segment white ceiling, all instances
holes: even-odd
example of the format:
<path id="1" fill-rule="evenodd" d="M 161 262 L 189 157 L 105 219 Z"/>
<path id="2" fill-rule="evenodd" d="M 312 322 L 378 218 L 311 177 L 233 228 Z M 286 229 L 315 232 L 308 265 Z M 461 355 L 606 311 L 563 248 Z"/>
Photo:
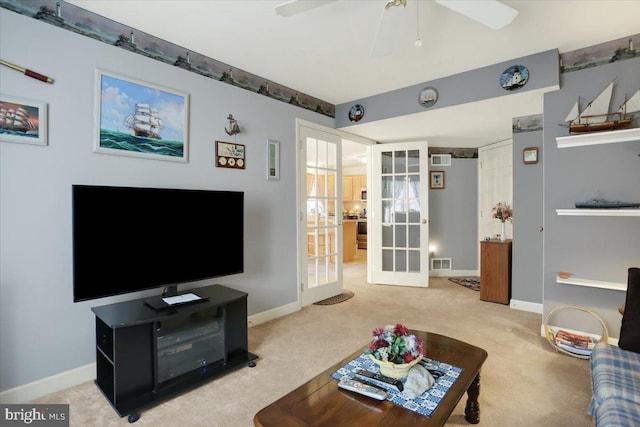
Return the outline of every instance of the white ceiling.
<path id="1" fill-rule="evenodd" d="M 639 33 L 640 1 L 551 0 L 503 1 L 520 12 L 512 24 L 500 30 L 492 30 L 431 1 L 419 0 L 419 33 L 424 45 L 418 49 L 413 46 L 417 35 L 417 0 L 408 0 L 405 25 L 398 28 L 393 55 L 372 59 L 370 52 L 386 0 L 339 0 L 285 19 L 275 13 L 275 6 L 288 0 L 155 0 L 67 0 L 73 4 L 212 58 L 334 104 L 338 104 L 556 48 L 562 53 Z M 383 142 L 426 139 L 432 147 L 476 147 L 510 138 L 512 117 L 542 113 L 542 93 L 510 94 L 501 98 L 345 128 L 349 132 Z"/>

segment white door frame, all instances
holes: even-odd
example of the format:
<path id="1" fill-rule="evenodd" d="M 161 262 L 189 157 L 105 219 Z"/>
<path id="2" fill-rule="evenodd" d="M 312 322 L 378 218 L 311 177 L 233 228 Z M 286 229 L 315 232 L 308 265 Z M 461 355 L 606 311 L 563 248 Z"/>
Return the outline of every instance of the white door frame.
<path id="1" fill-rule="evenodd" d="M 307 228 L 305 220 L 306 206 L 306 145 L 302 138 L 301 128 L 306 128 L 330 134 L 338 137 L 344 139 L 370 146 L 375 145 L 375 141 L 371 140 L 301 119 L 296 119 L 296 190 L 297 226 L 296 230 L 297 236 L 297 284 L 297 300 L 300 307 L 310 303 L 303 299 L 302 292 L 307 279 L 306 274 L 307 252 Z M 335 213 L 340 216 L 342 212 L 341 206 L 342 200 L 342 171 L 338 169 L 336 179 L 339 184 L 337 197 L 340 204 L 340 210 Z M 339 248 L 338 253 L 342 257 L 342 231 L 340 228 L 340 237 L 338 241 Z M 370 149 L 367 147 L 367 175 L 369 175 L 370 153 Z M 339 272 L 340 288 L 342 290 L 342 271 Z M 301 156 L 304 151 L 305 157 Z M 340 262 L 340 270 L 342 265 Z"/>

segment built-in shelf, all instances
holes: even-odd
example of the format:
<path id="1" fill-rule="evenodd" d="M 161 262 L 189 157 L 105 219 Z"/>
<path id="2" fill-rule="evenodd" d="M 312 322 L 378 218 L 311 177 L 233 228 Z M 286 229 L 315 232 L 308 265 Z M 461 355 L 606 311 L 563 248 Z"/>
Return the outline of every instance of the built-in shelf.
<path id="1" fill-rule="evenodd" d="M 579 147 L 583 146 L 634 141 L 640 141 L 640 128 L 633 128 L 631 129 L 603 132 L 596 132 L 574 135 L 556 137 L 557 148 L 562 148 Z"/>
<path id="2" fill-rule="evenodd" d="M 630 208 L 628 209 L 556 209 L 557 215 L 584 216 L 640 216 L 640 209 L 636 208 Z"/>
<path id="3" fill-rule="evenodd" d="M 614 290 L 625 291 L 627 290 L 627 284 L 625 283 L 601 281 L 571 277 L 564 279 L 556 275 L 556 282 L 560 284 L 564 284 L 571 285 L 588 287 Z"/>

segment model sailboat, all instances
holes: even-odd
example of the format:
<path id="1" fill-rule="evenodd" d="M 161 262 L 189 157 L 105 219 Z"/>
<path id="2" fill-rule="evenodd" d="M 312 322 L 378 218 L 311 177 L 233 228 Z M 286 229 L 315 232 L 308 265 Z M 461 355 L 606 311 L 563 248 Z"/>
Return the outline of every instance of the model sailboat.
<path id="1" fill-rule="evenodd" d="M 610 113 L 609 110 L 613 89 L 613 81 L 594 99 L 590 102 L 582 109 L 580 109 L 580 98 L 576 103 L 564 121 L 569 123 L 570 133 L 585 133 L 598 131 L 615 130 L 625 128 L 630 126 L 633 120 L 631 114 L 640 110 L 640 90 L 636 91 L 632 97 L 627 99 L 615 112 Z"/>
<path id="2" fill-rule="evenodd" d="M 135 107 L 135 113 L 126 117 L 125 120 L 126 125 L 133 130 L 136 137 L 145 137 L 157 139 L 161 139 L 159 132 L 164 126 L 161 119 L 160 119 L 158 110 L 151 108 L 149 104 L 137 103 Z"/>

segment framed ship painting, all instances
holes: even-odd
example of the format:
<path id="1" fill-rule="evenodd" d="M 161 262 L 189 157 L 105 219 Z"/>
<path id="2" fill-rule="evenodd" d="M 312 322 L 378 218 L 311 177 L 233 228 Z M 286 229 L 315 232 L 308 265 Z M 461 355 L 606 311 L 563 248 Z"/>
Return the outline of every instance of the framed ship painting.
<path id="1" fill-rule="evenodd" d="M 47 104 L 43 102 L 28 100 L 14 97 L 2 94 L 0 97 L 0 141 L 23 143 L 37 145 L 47 145 Z"/>
<path id="2" fill-rule="evenodd" d="M 151 159 L 184 162 L 188 162 L 188 132 L 189 94 L 101 70 L 96 70 L 94 125 L 94 152 L 130 156 Z"/>

